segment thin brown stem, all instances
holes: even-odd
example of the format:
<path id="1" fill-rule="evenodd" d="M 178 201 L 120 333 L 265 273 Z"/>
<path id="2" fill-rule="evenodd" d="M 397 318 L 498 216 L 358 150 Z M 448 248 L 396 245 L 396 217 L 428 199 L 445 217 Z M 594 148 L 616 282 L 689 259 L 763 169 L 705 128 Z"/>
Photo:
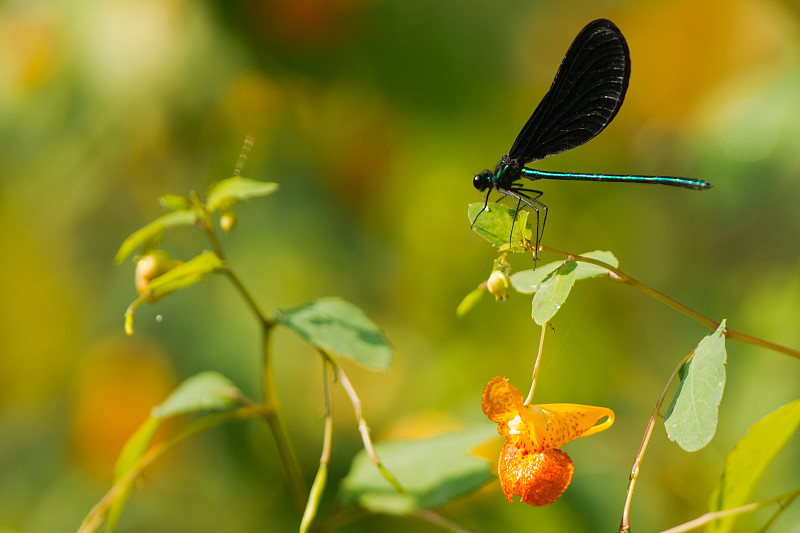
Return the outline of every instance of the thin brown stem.
<path id="1" fill-rule="evenodd" d="M 611 278 L 624 283 L 681 312 L 715 331 L 720 326 L 718 322 L 646 285 L 631 277 L 615 267 L 601 261 L 540 245 L 540 249 L 562 256 L 568 259 L 590 263 L 606 269 L 612 273 Z M 726 327 L 725 336 L 730 339 L 747 343 L 800 359 L 800 351 L 784 346 L 741 332 Z"/>
<path id="2" fill-rule="evenodd" d="M 449 519 L 434 511 L 422 509 L 418 509 L 413 512 L 413 515 L 432 524 L 436 525 L 444 529 L 457 533 L 476 533 L 475 531 Z"/>
<path id="3" fill-rule="evenodd" d="M 675 368 L 672 373 L 660 395 L 648 422 L 645 433 L 634 461 L 629 478 L 629 483 L 626 500 L 620 525 L 619 532 L 630 532 L 629 512 L 631 507 L 633 494 L 638 477 L 642 460 L 654 428 L 655 421 L 666 397 L 668 391 L 680 369 L 693 354 L 695 352 L 691 352 L 683 358 Z"/>
<path id="4" fill-rule="evenodd" d="M 355 390 L 344 371 L 328 354 L 319 349 L 320 354 L 333 368 L 337 378 L 347 394 L 353 406 L 358 424 L 359 430 L 365 450 L 371 461 L 376 467 L 384 478 L 391 483 L 396 490 L 400 492 L 405 492 L 405 490 L 396 478 L 385 467 L 375 451 L 369 432 L 370 431 L 362 412 L 362 404 Z"/>
<path id="5" fill-rule="evenodd" d="M 790 503 L 800 495 L 800 487 L 789 492 L 769 499 L 743 505 L 735 508 L 719 511 L 706 513 L 695 519 L 685 523 L 663 531 L 661 533 L 682 533 L 696 529 L 714 520 L 745 513 L 774 504 L 778 504 L 779 508 L 776 513 L 782 512 Z M 775 515 L 769 519 L 772 521 Z"/>

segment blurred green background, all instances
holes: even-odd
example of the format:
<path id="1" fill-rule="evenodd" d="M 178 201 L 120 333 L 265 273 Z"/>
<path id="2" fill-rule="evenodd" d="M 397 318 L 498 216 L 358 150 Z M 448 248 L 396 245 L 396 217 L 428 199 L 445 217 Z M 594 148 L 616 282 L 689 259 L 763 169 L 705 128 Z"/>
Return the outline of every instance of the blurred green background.
<path id="1" fill-rule="evenodd" d="M 516 295 L 503 305 L 486 298 L 462 320 L 453 313 L 461 298 L 489 275 L 495 251 L 468 228 L 467 204 L 482 200 L 471 184 L 473 174 L 495 166 L 548 87 L 564 52 L 581 27 L 596 17 L 610 17 L 623 30 L 631 49 L 632 75 L 626 103 L 606 132 L 579 149 L 541 162 L 540 169 L 689 176 L 711 181 L 715 188 L 703 192 L 623 184 L 542 183 L 549 212 L 545 244 L 568 251 L 613 250 L 624 271 L 729 326 L 794 348 L 800 345 L 800 6 L 794 1 L 608 2 L 303 0 L 186 2 L 180 0 L 34 1 L 0 3 L 0 213 L 6 249 L 0 274 L 0 532 L 72 531 L 110 485 L 114 460 L 124 440 L 181 379 L 205 369 L 216 369 L 257 395 L 258 327 L 226 279 L 213 279 L 138 311 L 136 336 L 124 337 L 122 314 L 134 296 L 132 263 L 117 267 L 111 260 L 124 237 L 161 213 L 156 200 L 163 193 L 185 194 L 231 175 L 246 134 L 256 141 L 242 175 L 282 185 L 277 194 L 240 205 L 238 230 L 223 239 L 229 258 L 265 309 L 289 308 L 319 297 L 337 294 L 363 308 L 396 346 L 395 363 L 387 374 L 346 365 L 376 439 L 483 422 L 479 396 L 488 379 L 501 374 L 526 391 L 538 337 L 527 297 Z M 558 504 L 541 509 L 506 502 L 497 483 L 440 512 L 476 530 L 611 531 L 618 526 L 631 464 L 656 398 L 673 367 L 707 332 L 703 327 L 626 287 L 605 281 L 581 282 L 549 332 L 536 401 L 604 405 L 617 411 L 612 430 L 566 446 L 577 468 L 572 485 Z M 290 531 L 298 526 L 271 436 L 262 423 L 248 422 L 211 431 L 183 445 L 148 471 L 123 514 L 119 531 Z M 659 422 L 633 502 L 632 523 L 640 532 L 662 529 L 701 515 L 730 447 L 762 416 L 799 395 L 799 361 L 747 345 L 728 343 L 728 379 L 717 436 L 707 448 L 689 455 L 667 440 Z M 310 481 L 320 453 L 323 405 L 318 356 L 289 332 L 275 335 L 276 371 L 289 428 Z M 351 407 L 337 392 L 331 488 L 361 446 Z M 794 488 L 800 479 L 800 440 L 794 437 L 752 496 L 766 498 Z M 372 517 L 351 524 L 342 531 L 439 531 L 412 519 Z M 164 247 L 185 260 L 208 246 L 194 230 L 169 232 Z M 799 532 L 800 512 L 796 503 L 772 530 Z M 770 510 L 741 518 L 742 530 L 753 530 Z M 514 267 L 531 268 L 530 257 L 516 257 Z"/>

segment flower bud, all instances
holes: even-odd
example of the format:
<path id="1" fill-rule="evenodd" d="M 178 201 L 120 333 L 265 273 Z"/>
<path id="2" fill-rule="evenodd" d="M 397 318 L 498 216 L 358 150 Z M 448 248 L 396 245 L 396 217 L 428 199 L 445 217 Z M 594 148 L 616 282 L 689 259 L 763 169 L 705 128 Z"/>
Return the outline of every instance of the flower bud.
<path id="1" fill-rule="evenodd" d="M 166 251 L 158 249 L 154 249 L 143 256 L 137 261 L 135 273 L 135 285 L 138 294 L 142 294 L 147 291 L 151 281 L 155 278 L 165 273 L 181 263 L 181 261 L 172 260 Z"/>
<path id="2" fill-rule="evenodd" d="M 510 283 L 509 279 L 506 273 L 500 270 L 494 270 L 491 274 L 487 282 L 487 288 L 490 293 L 495 296 L 497 301 L 503 301 L 507 299 L 509 295 Z"/>
<path id="3" fill-rule="evenodd" d="M 235 227 L 237 223 L 237 218 L 236 214 L 232 211 L 226 211 L 221 215 L 220 220 L 220 225 L 223 230 L 227 233 L 231 233 Z"/>

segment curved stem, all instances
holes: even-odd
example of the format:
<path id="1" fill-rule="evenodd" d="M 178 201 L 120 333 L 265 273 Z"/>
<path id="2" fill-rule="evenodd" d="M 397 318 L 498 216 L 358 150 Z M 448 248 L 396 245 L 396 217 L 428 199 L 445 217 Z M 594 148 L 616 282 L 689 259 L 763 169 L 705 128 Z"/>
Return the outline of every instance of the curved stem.
<path id="1" fill-rule="evenodd" d="M 655 420 L 663 404 L 669 389 L 680 369 L 688 360 L 692 356 L 694 352 L 689 352 L 679 363 L 675 368 L 672 373 L 660 395 L 648 422 L 645 433 L 634 461 L 629 478 L 629 482 L 626 500 L 620 525 L 619 532 L 630 532 L 629 513 L 632 501 L 633 493 L 639 473 L 641 463 L 655 424 Z"/>
<path id="2" fill-rule="evenodd" d="M 362 411 L 362 404 L 352 384 L 343 370 L 324 350 L 317 349 L 321 356 L 328 362 L 345 391 L 349 397 L 353 406 L 358 423 L 359 430 L 365 450 L 371 461 L 382 475 L 398 492 L 402 493 L 406 492 L 404 488 L 395 477 L 384 465 L 375 451 L 371 438 L 369 434 L 370 430 L 364 417 Z"/>
<path id="3" fill-rule="evenodd" d="M 282 415 L 276 390 L 274 372 L 270 355 L 270 348 L 269 337 L 274 324 L 264 324 L 263 339 L 262 378 L 262 387 L 264 407 L 268 409 L 264 418 L 271 430 L 286 473 L 293 499 L 299 512 L 302 513 L 306 505 L 308 491 L 302 473 L 299 461 L 294 448 L 291 443 Z"/>
<path id="4" fill-rule="evenodd" d="M 547 323 L 542 325 L 542 326 L 538 351 L 532 375 L 532 382 L 530 390 L 524 402 L 524 405 L 529 405 L 532 400 L 534 393 L 536 385 L 540 363 L 542 355 L 544 339 Z"/>
<path id="5" fill-rule="evenodd" d="M 249 291 L 230 266 L 216 234 L 210 214 L 203 204 L 195 196 L 194 201 L 195 209 L 202 211 L 201 228 L 206 234 L 214 251 L 225 266 L 223 271 L 232 282 L 262 325 L 262 386 L 263 404 L 267 410 L 263 418 L 268 424 L 273 434 L 280 457 L 284 466 L 292 495 L 298 511 L 302 513 L 306 505 L 308 492 L 295 450 L 291 443 L 281 412 L 275 385 L 274 373 L 270 353 L 269 336 L 276 322 L 266 316 Z"/>
<path id="6" fill-rule="evenodd" d="M 779 496 L 757 502 L 750 503 L 736 508 L 713 512 L 706 513 L 695 519 L 685 523 L 663 531 L 661 533 L 681 533 L 698 528 L 714 520 L 743 513 L 750 512 L 769 505 L 776 504 L 780 507 L 776 512 L 781 512 L 795 499 L 800 495 L 800 487 Z M 775 517 L 770 517 L 770 521 Z"/>
<path id="7" fill-rule="evenodd" d="M 612 279 L 623 282 L 665 304 L 683 313 L 713 330 L 718 329 L 719 323 L 691 308 L 669 297 L 629 276 L 617 268 L 613 266 L 598 260 L 554 249 L 540 244 L 540 249 L 574 260 L 590 263 L 606 269 L 610 271 Z M 787 347 L 744 333 L 726 327 L 725 336 L 729 339 L 747 343 L 800 359 L 800 351 Z"/>
<path id="8" fill-rule="evenodd" d="M 265 327 L 272 325 L 275 320 L 268 318 L 240 279 L 232 269 L 221 246 L 212 222 L 210 214 L 204 206 L 200 204 L 203 214 L 201 229 L 205 232 L 210 242 L 214 252 L 222 261 L 225 266 L 223 273 L 228 277 L 245 300 L 247 304 Z"/>
<path id="9" fill-rule="evenodd" d="M 186 426 L 183 430 L 174 437 L 162 443 L 154 445 L 133 464 L 123 477 L 116 482 L 90 511 L 79 528 L 78 533 L 90 533 L 98 530 L 106 514 L 118 495 L 133 483 L 149 465 L 175 445 L 200 432 L 227 422 L 267 415 L 267 409 L 262 406 L 247 406 L 236 410 L 208 416 L 194 421 Z"/>
<path id="10" fill-rule="evenodd" d="M 316 516 L 325 487 L 327 479 L 328 466 L 330 461 L 332 442 L 332 415 L 330 387 L 328 381 L 328 362 L 323 359 L 322 362 L 323 385 L 325 400 L 325 414 L 324 423 L 323 446 L 318 471 L 312 486 L 311 491 L 301 522 L 299 533 L 306 533 L 309 529 Z"/>
<path id="11" fill-rule="evenodd" d="M 444 529 L 456 533 L 476 533 L 475 530 L 470 529 L 458 523 L 453 521 L 434 511 L 423 509 L 416 509 L 412 514 L 412 515 Z"/>

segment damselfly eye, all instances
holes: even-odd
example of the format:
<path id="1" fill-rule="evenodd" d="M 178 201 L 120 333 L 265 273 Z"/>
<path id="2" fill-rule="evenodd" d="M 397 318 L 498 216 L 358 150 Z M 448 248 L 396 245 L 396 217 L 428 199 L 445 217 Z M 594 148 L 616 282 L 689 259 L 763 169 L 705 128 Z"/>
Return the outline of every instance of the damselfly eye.
<path id="1" fill-rule="evenodd" d="M 491 186 L 491 180 L 493 173 L 488 170 L 484 170 L 479 174 L 474 176 L 473 185 L 477 190 L 482 191 L 486 189 Z"/>

